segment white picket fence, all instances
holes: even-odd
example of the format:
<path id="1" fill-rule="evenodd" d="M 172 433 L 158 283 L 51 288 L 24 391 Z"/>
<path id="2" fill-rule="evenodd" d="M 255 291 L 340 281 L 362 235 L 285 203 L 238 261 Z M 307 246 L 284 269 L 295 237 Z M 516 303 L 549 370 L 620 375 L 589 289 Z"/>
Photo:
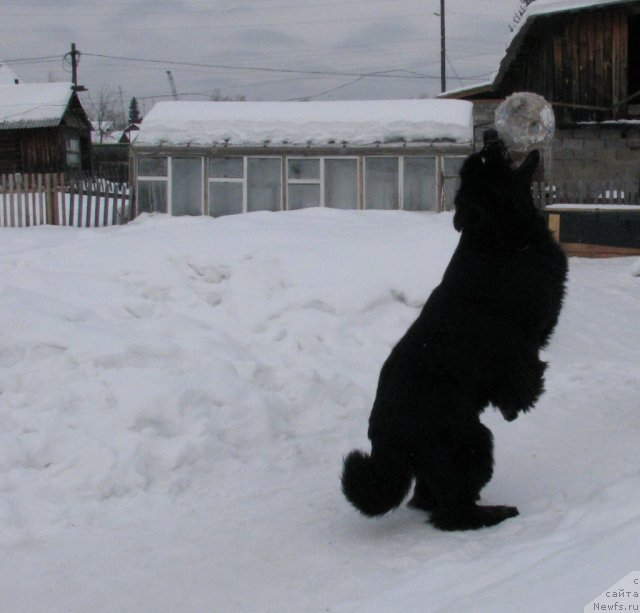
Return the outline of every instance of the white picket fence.
<path id="1" fill-rule="evenodd" d="M 68 177 L 58 173 L 0 174 L 0 227 L 23 227 L 46 224 L 82 227 L 98 227 L 123 224 L 131 219 L 129 188 L 128 183 L 120 183 L 96 177 Z"/>

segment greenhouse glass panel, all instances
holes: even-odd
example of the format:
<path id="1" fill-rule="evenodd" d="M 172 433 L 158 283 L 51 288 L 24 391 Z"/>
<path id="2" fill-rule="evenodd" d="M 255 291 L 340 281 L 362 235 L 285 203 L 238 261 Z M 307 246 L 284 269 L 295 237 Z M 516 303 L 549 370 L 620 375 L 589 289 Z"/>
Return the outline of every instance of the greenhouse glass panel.
<path id="1" fill-rule="evenodd" d="M 259 211 L 281 211 L 282 195 L 281 159 L 277 158 L 248 158 L 247 177 L 247 208 L 248 212 Z"/>
<path id="2" fill-rule="evenodd" d="M 320 206 L 320 184 L 290 184 L 288 191 L 288 207 L 290 210 Z"/>
<path id="3" fill-rule="evenodd" d="M 288 179 L 299 180 L 320 180 L 320 159 L 307 158 L 301 159 L 296 158 L 292 159 L 291 158 L 287 160 L 288 170 Z"/>
<path id="4" fill-rule="evenodd" d="M 365 160 L 365 206 L 369 209 L 397 209 L 399 202 L 399 179 L 398 177 L 399 159 L 394 157 L 367 157 Z"/>
<path id="5" fill-rule="evenodd" d="M 403 202 L 403 208 L 406 210 L 416 211 L 437 210 L 436 183 L 436 163 L 435 158 L 427 157 L 415 157 L 404 157 Z"/>
<path id="6" fill-rule="evenodd" d="M 138 176 L 144 177 L 148 176 L 167 177 L 167 170 L 168 166 L 166 157 L 141 157 L 138 161 Z"/>
<path id="7" fill-rule="evenodd" d="M 460 184 L 460 179 L 459 174 L 465 159 L 464 157 L 444 157 L 443 196 L 442 210 L 452 210 L 454 207 L 455 196 Z"/>
<path id="8" fill-rule="evenodd" d="M 216 217 L 225 215 L 241 213 L 243 210 L 243 184 L 236 182 L 209 182 L 209 214 Z"/>
<path id="9" fill-rule="evenodd" d="M 138 182 L 138 202 L 137 204 L 139 213 L 155 213 L 153 212 L 163 213 L 167 212 L 167 181 L 145 181 Z"/>
<path id="10" fill-rule="evenodd" d="M 358 168 L 356 159 L 327 159 L 325 162 L 325 206 L 333 208 L 344 209 L 358 209 Z"/>
<path id="11" fill-rule="evenodd" d="M 172 158 L 172 185 L 171 194 L 172 198 L 171 207 L 171 211 L 173 215 L 202 215 L 203 193 L 202 158 Z"/>
<path id="12" fill-rule="evenodd" d="M 244 176 L 244 161 L 242 157 L 229 157 L 225 158 L 212 158 L 209 162 L 209 178 L 229 178 L 242 179 Z"/>

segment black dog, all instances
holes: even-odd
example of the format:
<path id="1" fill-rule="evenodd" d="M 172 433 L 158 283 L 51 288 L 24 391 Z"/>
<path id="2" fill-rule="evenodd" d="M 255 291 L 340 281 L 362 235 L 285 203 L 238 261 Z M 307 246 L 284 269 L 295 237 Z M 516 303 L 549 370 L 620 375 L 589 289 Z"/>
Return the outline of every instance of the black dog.
<path id="1" fill-rule="evenodd" d="M 455 199 L 454 225 L 462 237 L 440 284 L 431 294 L 420 315 L 392 351 L 382 368 L 367 432 L 372 444 L 371 455 L 353 450 L 345 459 L 341 487 L 347 499 L 366 516 L 382 515 L 401 504 L 415 478 L 416 484 L 411 506 L 430 512 L 430 523 L 443 530 L 465 530 L 494 525 L 519 513 L 515 506 L 477 506 L 480 491 L 491 478 L 493 470 L 493 434 L 478 419 L 489 402 L 496 406 L 508 422 L 532 408 L 543 390 L 543 377 L 546 366 L 537 356 L 556 326 L 563 299 L 567 268 L 567 258 L 549 232 L 541 214 L 535 209 L 531 194 L 531 177 L 539 162 L 538 151 L 531 152 L 517 169 L 512 169 L 505 145 L 490 132 L 483 150 L 466 158 L 461 171 L 461 184 Z"/>

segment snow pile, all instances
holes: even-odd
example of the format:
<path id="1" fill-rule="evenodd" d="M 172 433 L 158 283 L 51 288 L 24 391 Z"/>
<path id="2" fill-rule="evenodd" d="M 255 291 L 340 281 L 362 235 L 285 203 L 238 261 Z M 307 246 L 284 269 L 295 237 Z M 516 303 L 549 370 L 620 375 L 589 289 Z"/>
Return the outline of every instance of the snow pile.
<path id="1" fill-rule="evenodd" d="M 70 100 L 72 93 L 72 85 L 68 83 L 30 83 L 28 84 L 0 85 L 0 128 L 6 129 L 20 127 L 27 124 L 42 127 L 57 125 L 61 120 Z"/>
<path id="2" fill-rule="evenodd" d="M 273 102 L 164 102 L 156 104 L 145 117 L 135 145 L 156 145 L 160 144 L 183 145 L 260 145 L 267 143 L 274 145 L 365 145 L 376 144 L 448 141 L 461 144 L 471 144 L 473 133 L 472 103 L 465 101 L 434 100 Z"/>
<path id="3" fill-rule="evenodd" d="M 378 521 L 364 520 L 344 501 L 338 487 L 341 458 L 351 447 L 367 448 L 366 425 L 381 363 L 439 280 L 458 239 L 449 214 L 313 209 L 290 213 L 258 213 L 213 219 L 146 216 L 127 226 L 85 230 L 51 227 L 0 230 L 0 547 L 0 591 L 3 611 L 139 611 L 143 612 L 256 611 L 575 611 L 637 567 L 637 541 L 640 528 L 639 413 L 640 286 L 626 259 L 572 260 L 567 300 L 557 332 L 544 358 L 550 362 L 546 392 L 534 411 L 509 424 L 491 409 L 482 417 L 495 434 L 496 470 L 482 497 L 489 504 L 517 504 L 522 515 L 491 530 L 452 534 L 433 531 L 419 512 L 404 508 Z"/>
<path id="4" fill-rule="evenodd" d="M 533 149 L 547 147 L 552 140 L 555 130 L 555 118 L 552 106 L 540 95 L 528 92 L 519 92 L 508 96 L 495 110 L 495 125 L 498 133 L 509 149 L 518 152 L 526 152 Z"/>

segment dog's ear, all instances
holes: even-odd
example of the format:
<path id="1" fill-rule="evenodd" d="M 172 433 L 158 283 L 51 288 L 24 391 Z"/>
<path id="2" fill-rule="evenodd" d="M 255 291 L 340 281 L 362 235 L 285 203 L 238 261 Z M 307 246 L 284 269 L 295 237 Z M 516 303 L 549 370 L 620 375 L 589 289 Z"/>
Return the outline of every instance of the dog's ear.
<path id="1" fill-rule="evenodd" d="M 540 154 L 538 150 L 532 150 L 527 156 L 520 166 L 517 168 L 516 172 L 521 179 L 528 185 L 531 183 L 533 175 L 538 166 L 540 159 Z"/>

